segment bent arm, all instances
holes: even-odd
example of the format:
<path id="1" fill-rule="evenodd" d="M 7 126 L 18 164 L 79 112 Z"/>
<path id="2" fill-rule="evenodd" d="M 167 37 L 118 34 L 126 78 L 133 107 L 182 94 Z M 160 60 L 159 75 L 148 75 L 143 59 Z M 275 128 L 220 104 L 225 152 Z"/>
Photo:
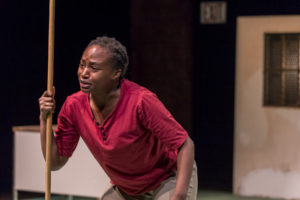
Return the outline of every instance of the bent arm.
<path id="1" fill-rule="evenodd" d="M 57 170 L 64 166 L 68 159 L 67 157 L 60 156 L 58 150 L 58 149 L 53 133 L 52 133 L 51 152 L 51 170 Z M 45 161 L 46 159 L 46 121 L 40 117 L 40 135 L 42 151 Z"/>
<path id="2" fill-rule="evenodd" d="M 46 121 L 47 117 L 51 112 L 53 113 L 55 109 L 55 101 L 54 97 L 55 93 L 55 89 L 53 86 L 53 91 L 51 92 L 45 91 L 41 97 L 39 98 L 40 114 L 40 135 L 42 151 L 45 161 L 46 159 Z M 60 156 L 58 152 L 58 149 L 53 133 L 51 133 L 52 137 L 51 150 L 51 170 L 57 170 L 59 169 L 67 162 L 68 158 Z"/>
<path id="3" fill-rule="evenodd" d="M 178 153 L 177 160 L 177 168 L 178 172 L 177 177 L 177 181 L 175 191 L 171 199 L 173 200 L 178 199 L 178 200 L 182 199 L 182 200 L 186 199 L 186 197 L 188 190 L 189 185 L 192 174 L 193 165 L 194 161 L 194 144 L 190 137 L 187 137 L 187 138 L 183 145 L 180 149 Z"/>

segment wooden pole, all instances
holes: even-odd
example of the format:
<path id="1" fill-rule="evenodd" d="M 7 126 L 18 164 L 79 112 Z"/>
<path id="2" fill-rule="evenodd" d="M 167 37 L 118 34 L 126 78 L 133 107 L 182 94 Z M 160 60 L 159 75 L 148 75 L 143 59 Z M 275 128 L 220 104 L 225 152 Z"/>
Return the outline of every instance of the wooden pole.
<path id="1" fill-rule="evenodd" d="M 54 54 L 54 41 L 55 19 L 55 0 L 49 0 L 49 29 L 48 50 L 48 71 L 47 86 L 47 90 L 52 92 L 53 88 L 53 84 Z M 51 156 L 52 132 L 52 113 L 47 116 L 46 131 L 46 171 L 45 175 L 46 179 L 46 185 L 45 200 L 50 200 L 51 198 Z"/>

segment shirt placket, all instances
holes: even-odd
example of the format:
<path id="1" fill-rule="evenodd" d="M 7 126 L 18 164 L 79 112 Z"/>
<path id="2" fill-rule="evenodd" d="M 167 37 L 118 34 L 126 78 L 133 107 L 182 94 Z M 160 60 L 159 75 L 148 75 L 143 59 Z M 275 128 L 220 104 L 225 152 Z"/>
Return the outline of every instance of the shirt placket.
<path id="1" fill-rule="evenodd" d="M 107 137 L 105 130 L 103 125 L 100 125 L 100 130 L 103 140 L 106 141 Z"/>
<path id="2" fill-rule="evenodd" d="M 97 122 L 96 122 L 98 129 L 99 127 L 100 133 L 101 135 L 103 140 L 106 141 L 107 137 L 107 135 L 105 130 L 104 125 Z"/>

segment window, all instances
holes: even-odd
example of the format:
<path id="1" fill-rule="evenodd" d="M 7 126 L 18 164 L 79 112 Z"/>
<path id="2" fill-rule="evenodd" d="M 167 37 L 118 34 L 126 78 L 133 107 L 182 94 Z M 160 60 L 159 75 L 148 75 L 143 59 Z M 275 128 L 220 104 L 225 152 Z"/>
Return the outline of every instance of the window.
<path id="1" fill-rule="evenodd" d="M 300 65 L 299 62 L 299 43 L 300 33 L 298 34 L 265 34 L 265 53 L 264 76 L 264 105 L 277 106 L 293 106 L 300 107 L 299 74 Z"/>

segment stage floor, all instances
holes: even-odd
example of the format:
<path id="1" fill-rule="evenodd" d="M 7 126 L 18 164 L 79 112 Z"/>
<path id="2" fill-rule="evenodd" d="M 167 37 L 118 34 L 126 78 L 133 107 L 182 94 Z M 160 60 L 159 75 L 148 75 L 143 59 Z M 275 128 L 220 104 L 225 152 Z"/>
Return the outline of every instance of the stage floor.
<path id="1" fill-rule="evenodd" d="M 198 200 L 271 200 L 273 199 L 265 198 L 243 197 L 233 195 L 229 192 L 216 191 L 200 190 L 198 193 Z M 19 195 L 20 198 L 18 199 L 37 200 L 42 200 L 44 199 L 44 195 L 42 194 L 27 193 L 21 192 Z M 95 198 L 77 197 L 76 196 L 72 197 L 56 195 L 52 195 L 51 200 L 96 200 Z M 6 200 L 5 198 L 1 198 L 1 194 L 0 196 L 0 200 Z M 13 199 L 11 198 L 6 198 L 9 199 Z"/>
<path id="2" fill-rule="evenodd" d="M 212 191 L 200 190 L 198 193 L 198 200 L 276 200 L 274 199 L 266 198 L 262 198 L 246 197 L 242 197 L 234 195 L 230 194 L 232 193 L 226 192 L 216 191 Z"/>

